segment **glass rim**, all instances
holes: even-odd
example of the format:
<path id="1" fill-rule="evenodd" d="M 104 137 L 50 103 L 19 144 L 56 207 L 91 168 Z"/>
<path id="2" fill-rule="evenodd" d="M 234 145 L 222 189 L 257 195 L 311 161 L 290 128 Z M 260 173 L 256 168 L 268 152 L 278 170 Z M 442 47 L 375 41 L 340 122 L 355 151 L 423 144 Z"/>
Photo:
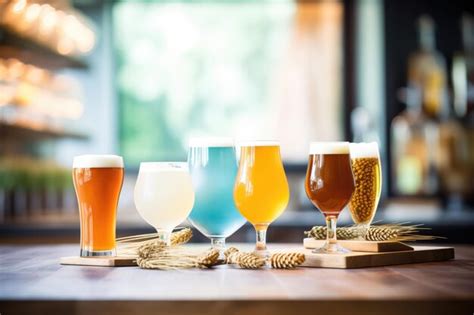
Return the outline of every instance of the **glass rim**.
<path id="1" fill-rule="evenodd" d="M 378 143 L 374 141 L 375 142 L 366 142 L 354 143 L 350 143 L 350 153 L 352 158 L 356 158 L 371 157 L 379 158 L 380 156 Z"/>
<path id="2" fill-rule="evenodd" d="M 163 171 L 167 170 L 182 171 L 188 171 L 188 163 L 186 162 L 163 161 L 162 161 L 158 162 L 141 162 L 139 167 L 139 171 L 142 170 L 152 170 Z"/>
<path id="3" fill-rule="evenodd" d="M 123 156 L 108 154 L 85 154 L 83 155 L 74 156 L 72 166 L 74 168 L 124 168 Z"/>
<path id="4" fill-rule="evenodd" d="M 315 142 L 310 142 L 309 153 L 310 154 L 350 154 L 350 143 L 346 141 L 313 141 Z"/>

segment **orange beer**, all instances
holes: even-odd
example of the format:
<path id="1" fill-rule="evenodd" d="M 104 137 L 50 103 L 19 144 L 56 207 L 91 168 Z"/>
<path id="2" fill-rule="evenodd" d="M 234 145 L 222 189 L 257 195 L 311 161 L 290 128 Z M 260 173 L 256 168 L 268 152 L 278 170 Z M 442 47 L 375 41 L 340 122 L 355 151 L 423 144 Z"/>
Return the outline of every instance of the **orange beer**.
<path id="1" fill-rule="evenodd" d="M 94 256 L 115 255 L 115 239 L 116 211 L 124 175 L 123 162 L 122 157 L 111 155 L 83 155 L 74 158 L 73 167 L 73 180 L 78 203 L 80 216 L 81 246 L 81 256 Z"/>
<path id="2" fill-rule="evenodd" d="M 248 221 L 254 225 L 268 225 L 281 215 L 287 206 L 289 199 L 289 189 L 284 169 L 281 160 L 279 146 L 270 144 L 267 146 L 241 146 L 240 165 L 234 192 L 234 196 L 235 202 L 240 212 Z"/>

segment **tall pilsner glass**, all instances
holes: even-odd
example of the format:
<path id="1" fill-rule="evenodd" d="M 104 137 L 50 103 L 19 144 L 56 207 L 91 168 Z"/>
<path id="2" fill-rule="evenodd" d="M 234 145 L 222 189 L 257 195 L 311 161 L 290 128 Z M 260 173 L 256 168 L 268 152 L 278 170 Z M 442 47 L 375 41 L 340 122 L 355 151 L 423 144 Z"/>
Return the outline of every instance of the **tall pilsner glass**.
<path id="1" fill-rule="evenodd" d="M 357 228 L 357 233 L 360 239 L 364 239 L 376 212 L 381 193 L 382 185 L 382 173 L 378 145 L 375 141 L 370 143 L 350 143 L 350 150 L 352 166 L 355 182 L 355 191 L 349 204 L 349 209 L 353 220 Z"/>
<path id="2" fill-rule="evenodd" d="M 170 238 L 172 230 L 187 218 L 193 206 L 194 200 L 194 193 L 187 163 L 175 162 L 145 162 L 140 164 L 139 172 L 134 192 L 134 200 L 137 209 L 142 218 L 157 230 L 159 238 L 168 245 L 170 245 Z"/>
<path id="3" fill-rule="evenodd" d="M 270 223 L 280 216 L 287 206 L 289 199 L 289 189 L 280 154 L 280 147 L 278 142 L 262 141 L 256 141 L 241 144 L 239 167 L 234 190 L 234 198 L 236 205 L 240 212 L 254 227 L 256 231 L 256 246 L 255 253 L 267 258 L 269 254 L 266 245 L 266 232 Z"/>
<path id="4" fill-rule="evenodd" d="M 327 240 L 324 246 L 313 251 L 316 253 L 344 253 L 349 251 L 337 244 L 336 231 L 336 226 L 338 215 L 348 203 L 350 200 L 355 188 L 354 179 L 351 167 L 350 151 L 348 142 L 313 142 L 310 146 L 309 159 L 305 183 L 305 188 L 307 195 L 310 200 L 326 217 L 327 231 Z"/>
<path id="5" fill-rule="evenodd" d="M 190 141 L 188 157 L 188 161 L 194 189 L 196 195 L 193 208 L 189 217 L 189 221 L 202 233 L 207 237 L 211 239 L 211 244 L 213 248 L 217 248 L 222 254 L 225 247 L 225 239 L 231 235 L 244 225 L 246 221 L 235 207 L 233 196 L 233 191 L 237 170 L 237 161 L 233 141 L 232 139 L 224 138 L 216 138 L 212 139 L 202 138 L 195 138 Z"/>
<path id="6" fill-rule="evenodd" d="M 115 246 L 116 210 L 122 186 L 124 173 L 122 157 L 113 155 L 82 155 L 74 158 L 73 163 L 73 181 L 79 207 L 80 221 L 80 256 L 116 256 Z"/>

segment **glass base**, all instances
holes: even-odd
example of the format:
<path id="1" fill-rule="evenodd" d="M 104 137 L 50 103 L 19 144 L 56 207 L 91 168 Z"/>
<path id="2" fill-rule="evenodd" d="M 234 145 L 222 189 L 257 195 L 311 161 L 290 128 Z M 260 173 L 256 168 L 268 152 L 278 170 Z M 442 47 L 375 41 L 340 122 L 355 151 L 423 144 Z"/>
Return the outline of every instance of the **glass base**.
<path id="1" fill-rule="evenodd" d="M 171 236 L 172 230 L 167 230 L 159 228 L 156 228 L 158 236 L 158 240 L 166 244 L 166 246 L 171 246 Z"/>
<path id="2" fill-rule="evenodd" d="M 333 254 L 344 254 L 352 252 L 350 250 L 343 247 L 336 243 L 331 244 L 327 242 L 321 247 L 313 250 L 312 253 L 316 253 Z"/>
<path id="3" fill-rule="evenodd" d="M 219 255 L 218 259 L 221 260 L 225 260 L 226 257 L 225 257 L 224 253 L 226 249 L 225 241 L 225 237 L 211 236 L 211 249 L 216 249 L 219 251 Z"/>
<path id="4" fill-rule="evenodd" d="M 91 257 L 110 256 L 116 256 L 116 251 L 115 249 L 111 250 L 101 251 L 92 251 L 85 249 L 81 249 L 80 252 L 80 256 L 83 257 Z"/>
<path id="5" fill-rule="evenodd" d="M 270 257 L 270 252 L 266 249 L 260 249 L 256 248 L 253 252 L 253 254 L 254 254 L 265 259 L 269 259 Z"/>
<path id="6" fill-rule="evenodd" d="M 356 236 L 354 239 L 354 240 L 358 240 L 362 241 L 365 240 L 365 237 L 370 227 L 370 223 L 358 223 L 360 224 L 356 224 L 353 228 L 353 230 Z"/>
<path id="7" fill-rule="evenodd" d="M 269 224 L 265 223 L 260 223 L 262 224 L 255 224 L 254 227 L 256 231 L 256 245 L 255 249 L 253 253 L 258 256 L 264 258 L 268 261 L 270 257 L 270 253 L 267 248 L 266 243 L 266 232 L 268 228 Z"/>

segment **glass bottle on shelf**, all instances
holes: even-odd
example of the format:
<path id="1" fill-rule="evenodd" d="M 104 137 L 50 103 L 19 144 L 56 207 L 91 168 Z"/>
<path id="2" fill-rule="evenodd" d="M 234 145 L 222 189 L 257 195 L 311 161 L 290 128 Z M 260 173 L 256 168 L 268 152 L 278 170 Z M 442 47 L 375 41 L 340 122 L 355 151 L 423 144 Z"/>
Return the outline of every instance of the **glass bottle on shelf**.
<path id="1" fill-rule="evenodd" d="M 462 141 L 456 140 L 457 145 L 462 147 L 462 155 L 460 156 L 463 167 L 462 172 L 465 178 L 465 186 L 463 190 L 464 196 L 464 200 L 474 205 L 474 185 L 470 184 L 469 180 L 474 178 L 474 17 L 468 14 L 464 14 L 461 20 L 461 27 L 463 46 L 463 51 L 456 53 L 453 57 L 453 61 L 451 75 L 453 86 L 453 94 L 454 110 L 457 119 L 462 122 Z M 456 163 L 461 164 L 457 160 Z"/>
<path id="2" fill-rule="evenodd" d="M 422 15 L 417 22 L 419 49 L 410 55 L 408 65 L 408 84 L 410 88 L 419 90 L 424 113 L 429 118 L 434 119 L 438 119 L 444 109 L 445 111 L 448 98 L 447 87 L 447 77 L 446 62 L 443 56 L 435 49 L 435 30 L 434 23 L 431 17 L 427 15 Z"/>
<path id="3" fill-rule="evenodd" d="M 464 14 L 461 20 L 461 27 L 463 46 L 463 51 L 456 53 L 453 57 L 453 62 L 451 75 L 453 84 L 454 104 L 455 112 L 457 116 L 464 120 L 469 116 L 474 115 L 474 17 L 467 14 Z"/>
<path id="4" fill-rule="evenodd" d="M 435 31 L 434 23 L 431 17 L 423 14 L 418 20 L 417 25 L 419 46 L 417 50 L 410 55 L 408 62 L 408 88 L 404 89 L 402 97 L 407 106 L 406 110 L 392 120 L 392 173 L 395 179 L 394 190 L 398 195 L 417 195 L 432 196 L 437 194 L 439 190 L 439 177 L 437 155 L 439 151 L 439 120 L 446 115 L 448 101 L 446 61 L 442 55 L 435 49 Z"/>
<path id="5" fill-rule="evenodd" d="M 438 178 L 434 160 L 434 152 L 438 142 L 438 126 L 434 121 L 427 117 L 422 109 L 421 94 L 419 89 L 411 88 L 401 89 L 400 96 L 406 104 L 408 108 L 393 119 L 391 128 L 392 158 L 392 176 L 395 180 L 394 183 L 394 192 L 399 195 L 433 195 L 437 193 L 438 187 Z"/>
<path id="6" fill-rule="evenodd" d="M 439 127 L 439 143 L 436 154 L 436 164 L 440 178 L 440 190 L 447 204 L 449 210 L 461 211 L 463 206 L 463 200 L 469 186 L 469 182 L 473 178 L 469 176 L 468 159 L 468 141 L 466 132 L 461 123 L 454 113 L 454 109 L 450 106 L 440 118 Z"/>

